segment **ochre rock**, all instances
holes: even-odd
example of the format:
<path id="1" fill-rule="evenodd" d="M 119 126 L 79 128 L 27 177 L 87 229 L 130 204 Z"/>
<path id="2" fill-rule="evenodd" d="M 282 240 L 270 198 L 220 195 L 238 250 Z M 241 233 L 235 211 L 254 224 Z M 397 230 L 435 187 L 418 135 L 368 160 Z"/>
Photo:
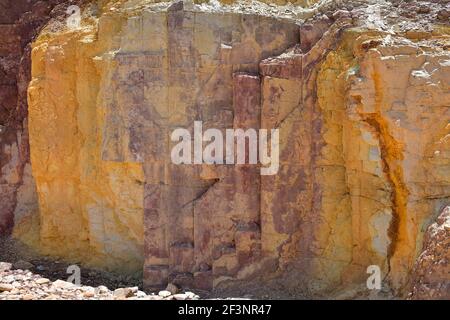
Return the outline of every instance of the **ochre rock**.
<path id="1" fill-rule="evenodd" d="M 325 145 L 322 151 L 325 173 L 333 169 L 335 181 L 330 184 L 330 192 L 339 198 L 328 202 L 333 206 L 340 202 L 344 215 L 348 214 L 352 232 L 352 250 L 350 256 L 354 264 L 363 266 L 374 264 L 382 266 L 397 289 L 405 286 L 417 252 L 420 248 L 421 231 L 436 207 L 445 203 L 449 190 L 448 159 L 446 152 L 449 146 L 447 139 L 448 131 L 449 77 L 447 62 L 449 58 L 449 51 L 439 50 L 428 52 L 410 42 L 406 44 L 400 38 L 389 43 L 380 42 L 377 37 L 350 30 L 336 52 L 329 54 L 321 68 L 318 80 L 318 103 L 322 111 Z M 340 192 L 336 192 L 336 185 L 346 186 Z M 327 181 L 332 176 L 330 172 L 322 177 Z M 342 275 L 355 276 L 351 269 Z M 325 213 L 328 217 L 332 211 L 330 207 Z M 342 241 L 341 235 L 336 235 L 336 241 Z M 339 162 L 344 169 L 334 168 Z"/>
<path id="2" fill-rule="evenodd" d="M 165 287 L 169 282 L 181 287 L 219 290 L 247 284 L 280 285 L 287 290 L 299 290 L 308 295 L 338 296 L 351 289 L 366 291 L 367 267 L 377 264 L 382 272 L 383 287 L 402 297 L 409 291 L 414 261 L 421 251 L 424 231 L 443 205 L 447 205 L 450 193 L 449 107 L 450 103 L 450 30 L 448 24 L 435 21 L 435 13 L 444 7 L 437 2 L 422 20 L 407 16 L 408 6 L 395 9 L 415 32 L 389 16 L 392 8 L 380 5 L 378 13 L 383 19 L 373 18 L 373 10 L 362 3 L 353 8 L 331 0 L 309 9 L 303 0 L 290 8 L 242 1 L 212 4 L 206 1 L 167 3 L 120 1 L 86 1 L 81 27 L 69 30 L 60 15 L 41 31 L 32 48 L 32 78 L 28 88 L 29 131 L 31 166 L 24 170 L 35 181 L 38 201 L 19 201 L 35 205 L 39 214 L 33 225 L 39 232 L 39 241 L 33 245 L 44 253 L 104 268 L 130 272 L 142 271 L 146 287 Z M 261 176 L 258 165 L 176 165 L 170 162 L 171 132 L 180 126 L 192 131 L 195 120 L 203 120 L 203 128 L 279 129 L 280 166 L 277 175 Z M 436 277 L 449 281 L 445 271 Z"/>
<path id="3" fill-rule="evenodd" d="M 30 58 L 31 48 L 30 43 L 52 16 L 60 14 L 57 5 L 63 2 L 63 0 L 40 1 L 36 0 L 21 0 L 17 1 L 5 0 L 1 3 L 2 9 L 0 13 L 0 31 L 2 35 L 0 41 L 0 236 L 10 235 L 14 229 L 14 234 L 27 242 L 36 241 L 36 228 L 32 229 L 38 219 L 38 209 L 35 183 L 32 176 L 29 155 L 27 112 L 27 89 L 31 76 L 30 71 L 31 63 Z"/>

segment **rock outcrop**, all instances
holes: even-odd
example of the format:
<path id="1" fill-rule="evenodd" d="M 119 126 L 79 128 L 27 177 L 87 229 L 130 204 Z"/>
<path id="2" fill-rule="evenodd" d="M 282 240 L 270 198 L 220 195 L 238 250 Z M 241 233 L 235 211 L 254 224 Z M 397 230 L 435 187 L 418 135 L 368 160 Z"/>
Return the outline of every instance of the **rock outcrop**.
<path id="1" fill-rule="evenodd" d="M 432 225 L 428 229 L 425 235 L 423 251 L 418 258 L 413 271 L 412 281 L 413 287 L 410 297 L 412 299 L 441 299 L 450 300 L 450 207 L 447 206 Z"/>
<path id="2" fill-rule="evenodd" d="M 33 245 L 42 252 L 99 267 L 131 272 L 143 270 L 144 283 L 150 288 L 164 287 L 170 282 L 178 286 L 212 290 L 247 284 L 276 283 L 291 291 L 300 290 L 306 295 L 331 295 L 366 284 L 368 266 L 375 265 L 381 269 L 384 289 L 403 297 L 407 293 L 415 260 L 422 247 L 423 233 L 440 207 L 448 204 L 450 193 L 449 109 L 450 105 L 450 28 L 445 1 L 406 3 L 395 1 L 328 1 L 282 6 L 254 1 L 154 3 L 150 0 L 130 1 L 85 1 L 80 27 L 67 28 L 63 13 L 51 21 L 32 44 L 32 78 L 28 88 L 29 131 L 31 168 L 25 152 L 21 165 L 37 191 L 37 199 L 17 197 L 17 184 L 12 202 L 36 207 L 20 211 L 39 213 L 28 224 L 39 232 L 39 241 Z M 180 127 L 192 130 L 196 120 L 203 121 L 203 131 L 210 128 L 279 129 L 279 167 L 277 175 L 261 176 L 258 165 L 178 165 L 171 163 L 171 131 Z M 10 209 L 5 220 L 15 218 Z M 17 232 L 18 239 L 29 233 Z"/>
<path id="3" fill-rule="evenodd" d="M 27 89 L 31 76 L 31 42 L 51 17 L 61 15 L 61 9 L 57 7 L 63 0 L 40 1 L 36 0 L 23 0 L 15 1 L 5 0 L 0 3 L 0 31 L 2 35 L 0 42 L 0 204 L 0 236 L 9 235 L 13 230 L 13 225 L 17 226 L 14 231 L 30 241 L 35 239 L 32 234 L 37 233 L 30 229 L 38 216 L 37 198 L 34 181 L 31 172 L 28 138 L 28 129 L 27 116 L 28 112 L 27 99 Z"/>

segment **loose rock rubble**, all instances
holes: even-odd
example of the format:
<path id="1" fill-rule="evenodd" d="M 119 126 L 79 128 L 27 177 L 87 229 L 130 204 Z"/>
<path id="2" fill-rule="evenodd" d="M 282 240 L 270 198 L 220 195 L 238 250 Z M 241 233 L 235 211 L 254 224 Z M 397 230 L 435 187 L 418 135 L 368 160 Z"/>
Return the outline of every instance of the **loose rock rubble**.
<path id="1" fill-rule="evenodd" d="M 198 300 L 199 296 L 191 292 L 177 293 L 167 290 L 160 291 L 159 293 L 152 293 L 148 294 L 142 291 L 137 287 L 128 287 L 111 290 L 104 286 L 93 287 L 89 286 L 78 286 L 70 282 L 62 280 L 51 281 L 27 270 L 17 269 L 13 269 L 13 264 L 4 262 L 0 262 L 0 300 Z"/>

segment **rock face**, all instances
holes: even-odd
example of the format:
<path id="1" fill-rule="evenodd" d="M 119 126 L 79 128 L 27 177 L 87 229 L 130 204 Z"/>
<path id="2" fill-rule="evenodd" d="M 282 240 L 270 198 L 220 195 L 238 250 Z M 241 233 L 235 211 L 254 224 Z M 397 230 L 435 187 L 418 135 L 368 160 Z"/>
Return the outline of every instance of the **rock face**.
<path id="1" fill-rule="evenodd" d="M 418 258 L 413 271 L 413 288 L 411 295 L 411 299 L 450 299 L 450 208 L 447 206 L 432 225 L 428 229 L 425 235 L 423 250 L 422 254 Z"/>
<path id="2" fill-rule="evenodd" d="M 38 212 L 39 251 L 98 266 L 132 272 L 143 269 L 144 283 L 149 288 L 165 288 L 168 282 L 180 287 L 219 289 L 245 284 L 274 283 L 309 294 L 329 294 L 366 284 L 368 266 L 377 265 L 382 271 L 383 286 L 401 296 L 406 293 L 417 252 L 420 252 L 423 233 L 437 209 L 448 203 L 450 192 L 449 158 L 450 54 L 449 24 L 437 16 L 445 5 L 435 2 L 430 10 L 417 9 L 424 17 L 408 16 L 412 8 L 386 3 L 375 5 L 362 0 L 351 7 L 328 0 L 312 11 L 293 5 L 290 10 L 258 3 L 233 2 L 228 7 L 220 4 L 158 3 L 143 1 L 86 1 L 81 26 L 69 29 L 61 15 L 47 26 L 32 45 L 32 79 L 28 88 L 29 133 L 32 176 L 36 183 L 38 201 L 18 201 L 35 205 Z M 210 128 L 279 129 L 279 169 L 276 175 L 261 176 L 258 165 L 178 165 L 171 163 L 171 131 L 181 127 L 192 131 L 196 120 L 203 122 L 203 132 Z"/>
<path id="3" fill-rule="evenodd" d="M 15 224 L 15 233 L 25 238 L 32 238 L 31 222 L 38 213 L 37 199 L 34 182 L 31 171 L 29 156 L 27 112 L 27 87 L 31 78 L 30 69 L 31 65 L 30 56 L 31 48 L 30 43 L 38 33 L 41 28 L 56 13 L 51 10 L 63 0 L 40 1 L 34 0 L 20 0 L 16 1 L 4 0 L 0 5 L 0 31 L 2 35 L 0 42 L 0 204 L 0 236 L 10 235 Z"/>
<path id="4" fill-rule="evenodd" d="M 337 51 L 327 56 L 318 78 L 318 104 L 322 109 L 325 144 L 322 150 L 326 165 L 341 163 L 345 169 L 339 176 L 335 169 L 334 180 L 324 175 L 324 180 L 331 182 L 330 191 L 338 198 L 329 202 L 334 208 L 336 201 L 343 205 L 342 214 L 350 214 L 353 233 L 352 262 L 360 261 L 360 265 L 376 264 L 384 267 L 396 288 L 403 287 L 408 281 L 408 271 L 413 265 L 421 231 L 431 213 L 448 200 L 448 143 L 449 81 L 447 68 L 449 54 L 446 50 L 424 51 L 417 43 L 394 37 L 387 43 L 376 36 L 349 31 L 346 36 L 351 45 L 347 48 L 345 40 Z M 345 186 L 338 197 L 336 185 Z M 333 119 L 338 114 L 342 115 L 339 110 L 344 111 L 343 118 Z M 324 213 L 327 217 L 332 211 L 330 207 Z M 343 236 L 337 235 L 337 240 L 341 241 Z M 327 95 L 335 89 L 335 95 Z"/>

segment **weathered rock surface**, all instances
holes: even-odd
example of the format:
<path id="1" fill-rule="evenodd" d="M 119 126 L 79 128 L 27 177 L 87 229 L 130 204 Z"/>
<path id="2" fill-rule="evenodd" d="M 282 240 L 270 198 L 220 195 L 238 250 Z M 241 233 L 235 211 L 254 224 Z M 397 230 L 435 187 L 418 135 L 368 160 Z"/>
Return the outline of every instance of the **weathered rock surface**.
<path id="1" fill-rule="evenodd" d="M 32 49 L 32 78 L 28 90 L 31 167 L 24 165 L 31 185 L 36 181 L 37 196 L 18 198 L 20 203 L 36 207 L 22 212 L 39 212 L 39 219 L 29 219 L 39 234 L 38 250 L 101 267 L 133 272 L 143 267 L 146 287 L 165 288 L 167 284 L 204 289 L 220 289 L 245 283 L 276 283 L 307 295 L 337 292 L 366 283 L 368 265 L 381 267 L 384 288 L 405 295 L 417 253 L 421 250 L 423 233 L 437 209 L 448 203 L 450 194 L 450 145 L 449 141 L 450 73 L 450 29 L 445 1 L 422 2 L 376 1 L 325 1 L 315 8 L 301 9 L 306 3 L 283 7 L 248 1 L 227 1 L 228 7 L 215 2 L 198 4 L 173 4 L 142 1 L 87 1 L 80 28 L 68 29 L 60 15 L 41 32 Z M 170 133 L 177 127 L 192 129 L 194 120 L 203 120 L 203 128 L 280 129 L 280 167 L 277 175 L 260 177 L 258 166 L 196 165 L 173 165 L 170 160 Z M 10 209 L 5 220 L 10 227 L 14 215 Z M 449 274 L 439 273 L 442 281 L 448 280 Z M 128 296 L 123 289 L 115 295 Z"/>
<path id="2" fill-rule="evenodd" d="M 425 235 L 423 251 L 418 258 L 413 271 L 411 299 L 441 299 L 450 300 L 450 208 L 448 205 L 428 229 Z"/>
<path id="3" fill-rule="evenodd" d="M 2 35 L 0 42 L 0 204 L 0 236 L 10 235 L 14 228 L 15 235 L 27 242 L 37 241 L 38 231 L 35 227 L 38 220 L 38 210 L 36 188 L 34 180 L 31 172 L 28 137 L 28 122 L 27 89 L 31 76 L 31 42 L 50 18 L 60 15 L 66 9 L 58 6 L 65 0 L 51 0 L 47 1 L 31 0 L 21 0 L 15 1 L 5 0 L 1 2 L 0 23 L 0 31 Z"/>
<path id="4" fill-rule="evenodd" d="M 389 41 L 379 35 L 368 35 L 355 30 L 348 32 L 337 51 L 328 55 L 321 69 L 318 80 L 318 102 L 322 112 L 324 136 L 326 145 L 322 148 L 324 169 L 324 186 L 329 185 L 330 197 L 325 197 L 331 207 L 323 211 L 332 228 L 338 230 L 332 217 L 336 214 L 349 225 L 342 224 L 342 233 L 326 237 L 343 248 L 353 248 L 345 254 L 356 265 L 366 266 L 372 264 L 383 266 L 384 273 L 389 275 L 393 287 L 406 289 L 408 274 L 414 263 L 416 252 L 420 247 L 421 232 L 435 210 L 447 202 L 449 191 L 448 156 L 449 74 L 446 67 L 449 56 L 446 40 L 430 52 L 433 40 L 411 41 L 402 37 L 388 36 Z M 345 228 L 351 228 L 353 246 L 343 245 Z M 344 282 L 350 281 L 357 274 L 352 266 L 345 274 Z M 345 253 L 335 251 L 333 260 Z M 332 210 L 336 202 L 340 204 L 340 210 Z M 341 163 L 341 170 L 334 166 Z M 335 95 L 328 95 L 333 90 Z M 335 186 L 342 186 L 341 191 Z"/>

